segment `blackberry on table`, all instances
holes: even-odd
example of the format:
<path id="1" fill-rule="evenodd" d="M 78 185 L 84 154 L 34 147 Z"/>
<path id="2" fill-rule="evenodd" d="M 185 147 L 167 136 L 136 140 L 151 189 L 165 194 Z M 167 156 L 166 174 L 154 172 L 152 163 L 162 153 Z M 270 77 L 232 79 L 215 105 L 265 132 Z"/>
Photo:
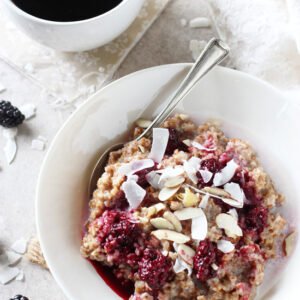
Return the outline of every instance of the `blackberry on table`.
<path id="1" fill-rule="evenodd" d="M 24 121 L 25 117 L 18 108 L 12 105 L 9 101 L 1 100 L 0 103 L 0 125 L 5 126 L 3 127 L 10 128 L 15 127 L 19 125 Z"/>
<path id="2" fill-rule="evenodd" d="M 15 297 L 8 299 L 11 300 L 30 300 L 28 298 L 22 295 L 18 295 L 14 296 Z"/>

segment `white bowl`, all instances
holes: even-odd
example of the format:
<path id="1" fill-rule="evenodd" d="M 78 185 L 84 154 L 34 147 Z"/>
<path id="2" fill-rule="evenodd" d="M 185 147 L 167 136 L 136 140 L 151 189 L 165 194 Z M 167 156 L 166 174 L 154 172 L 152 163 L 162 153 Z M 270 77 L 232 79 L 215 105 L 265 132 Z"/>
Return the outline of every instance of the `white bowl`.
<path id="1" fill-rule="evenodd" d="M 90 263 L 81 257 L 79 252 L 83 211 L 87 201 L 87 186 L 92 166 L 100 152 L 125 133 L 139 116 L 150 117 L 155 116 L 161 108 L 165 100 L 178 85 L 189 68 L 191 64 L 176 64 L 157 67 L 134 73 L 112 83 L 93 96 L 71 116 L 57 135 L 50 148 L 43 164 L 38 184 L 36 203 L 37 226 L 43 252 L 53 275 L 66 294 L 70 299 L 83 300 L 95 299 L 96 294 L 106 300 L 119 299 L 98 275 Z M 299 134 L 300 130 L 300 109 L 287 101 L 278 91 L 271 86 L 246 74 L 229 69 L 218 67 L 199 82 L 179 108 L 198 122 L 207 118 L 218 118 L 224 121 L 224 130 L 230 136 L 247 140 L 254 146 L 264 167 L 271 175 L 278 189 L 287 196 L 287 204 L 283 213 L 294 226 L 300 228 L 297 220 L 300 215 L 300 208 L 299 204 L 300 194 L 299 186 L 300 178 Z M 298 275 L 300 268 L 300 255 L 299 242 L 297 248 L 287 264 L 287 268 L 278 270 L 282 266 L 273 263 L 269 268 L 273 274 L 267 277 L 261 290 L 261 295 L 266 293 L 276 281 L 274 274 L 281 276 L 276 288 L 263 299 L 279 300 L 286 299 L 299 299 Z M 279 262 L 286 264 L 286 258 Z"/>
<path id="2" fill-rule="evenodd" d="M 136 17 L 144 1 L 142 0 L 124 0 L 116 7 L 104 14 L 85 20 L 70 22 L 60 22 L 50 21 L 35 17 L 18 8 L 11 0 L 4 0 L 3 3 L 12 21 L 27 35 L 38 42 L 52 48 L 62 51 L 83 51 L 93 49 L 101 46 L 113 40 L 128 28 Z"/>

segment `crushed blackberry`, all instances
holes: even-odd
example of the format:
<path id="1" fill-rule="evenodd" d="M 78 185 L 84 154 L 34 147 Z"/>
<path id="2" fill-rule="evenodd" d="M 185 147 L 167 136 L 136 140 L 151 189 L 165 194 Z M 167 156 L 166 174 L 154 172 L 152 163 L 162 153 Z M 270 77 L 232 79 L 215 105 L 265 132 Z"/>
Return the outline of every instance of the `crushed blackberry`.
<path id="1" fill-rule="evenodd" d="M 100 245 L 106 252 L 111 261 L 117 264 L 123 263 L 125 262 L 131 265 L 136 264 L 139 260 L 142 253 L 144 247 L 144 243 L 142 233 L 140 228 L 138 224 L 131 220 L 129 213 L 113 210 L 105 211 L 101 217 L 96 220 L 100 226 L 98 233 L 98 241 Z"/>
<path id="2" fill-rule="evenodd" d="M 120 190 L 119 190 L 115 196 L 113 200 L 113 204 L 111 208 L 114 209 L 122 210 L 123 211 L 129 208 L 129 204 L 126 198 L 124 191 Z"/>
<path id="3" fill-rule="evenodd" d="M 188 151 L 188 147 L 182 142 L 176 129 L 170 128 L 168 128 L 169 132 L 169 140 L 167 145 L 165 154 L 168 155 L 172 155 L 173 153 L 176 149 L 187 152 Z"/>
<path id="4" fill-rule="evenodd" d="M 221 168 L 222 165 L 220 164 L 218 160 L 214 158 L 209 158 L 211 159 L 206 159 L 201 161 L 200 165 L 200 169 L 205 170 L 207 170 L 213 173 L 214 174 L 218 172 Z M 198 187 L 201 188 L 205 187 L 206 186 L 212 186 L 213 182 L 213 175 L 210 181 L 206 183 L 204 182 L 200 172 L 197 172 L 196 175 L 198 179 Z"/>
<path id="5" fill-rule="evenodd" d="M 25 117 L 18 108 L 14 107 L 9 101 L 1 100 L 0 103 L 0 123 L 3 127 L 10 128 L 15 127 L 19 125 L 24 121 Z"/>
<path id="6" fill-rule="evenodd" d="M 30 300 L 28 298 L 22 295 L 18 295 L 14 296 L 15 297 L 8 299 L 11 300 Z"/>
<path id="7" fill-rule="evenodd" d="M 156 165 L 152 166 L 154 167 L 144 169 L 137 172 L 134 174 L 138 176 L 138 180 L 137 182 L 142 188 L 146 188 L 146 187 L 150 186 L 150 185 L 146 179 L 146 175 L 151 172 L 151 171 L 156 170 Z"/>
<path id="8" fill-rule="evenodd" d="M 221 261 L 223 255 L 218 249 L 216 243 L 210 241 L 210 240 L 206 239 L 202 241 L 199 244 L 196 254 L 193 259 L 194 261 L 194 270 L 198 279 L 203 282 L 216 276 L 216 271 L 210 266 L 214 263 L 217 265 L 219 265 Z"/>
<path id="9" fill-rule="evenodd" d="M 153 292 L 157 291 L 169 280 L 172 275 L 172 263 L 169 257 L 163 255 L 157 250 L 153 250 L 146 248 L 143 254 L 143 256 L 139 264 L 139 275 L 142 280 L 146 282 Z"/>

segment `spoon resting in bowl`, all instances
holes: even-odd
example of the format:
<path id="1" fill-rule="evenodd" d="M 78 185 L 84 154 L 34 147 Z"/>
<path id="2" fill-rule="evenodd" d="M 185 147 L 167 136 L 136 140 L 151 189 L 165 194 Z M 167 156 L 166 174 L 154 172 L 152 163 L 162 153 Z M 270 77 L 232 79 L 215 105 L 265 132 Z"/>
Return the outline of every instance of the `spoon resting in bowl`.
<path id="1" fill-rule="evenodd" d="M 215 66 L 222 62 L 228 55 L 230 50 L 227 44 L 220 40 L 213 37 L 208 43 L 178 88 L 174 93 L 166 106 L 158 115 L 154 120 L 136 140 L 140 140 L 143 136 L 147 138 L 151 136 L 153 128 L 158 127 L 165 121 L 178 105 L 191 90 L 199 80 L 211 70 Z M 91 175 L 88 188 L 88 194 L 90 197 L 96 187 L 98 179 L 103 172 L 104 168 L 107 163 L 110 152 L 120 150 L 124 145 L 124 143 L 118 143 L 105 150 L 96 163 Z"/>

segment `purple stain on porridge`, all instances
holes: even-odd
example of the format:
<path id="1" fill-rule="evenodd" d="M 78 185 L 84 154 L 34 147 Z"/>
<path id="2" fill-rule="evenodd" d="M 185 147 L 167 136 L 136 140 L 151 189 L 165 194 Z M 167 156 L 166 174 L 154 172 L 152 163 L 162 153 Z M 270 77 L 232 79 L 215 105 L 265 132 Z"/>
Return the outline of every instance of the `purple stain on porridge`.
<path id="1" fill-rule="evenodd" d="M 165 154 L 168 155 L 172 155 L 175 150 L 177 149 L 181 151 L 187 152 L 188 151 L 188 147 L 184 144 L 180 138 L 177 130 L 172 128 L 168 128 L 169 132 L 169 139 L 166 150 Z"/>

